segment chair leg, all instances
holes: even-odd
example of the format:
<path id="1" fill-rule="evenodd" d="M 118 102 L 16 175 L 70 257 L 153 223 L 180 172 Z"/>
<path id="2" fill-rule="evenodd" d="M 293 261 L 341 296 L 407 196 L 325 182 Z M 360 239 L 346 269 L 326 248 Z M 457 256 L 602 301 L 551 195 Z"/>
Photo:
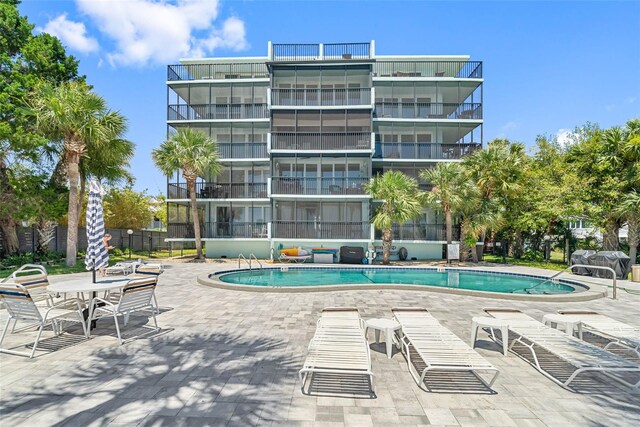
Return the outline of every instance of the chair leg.
<path id="1" fill-rule="evenodd" d="M 155 293 L 153 295 L 153 306 L 156 313 L 159 314 L 159 308 Z"/>
<path id="2" fill-rule="evenodd" d="M 89 338 L 91 333 L 91 328 L 90 326 L 93 319 L 94 314 L 95 316 L 94 307 L 95 307 L 94 300 L 92 300 L 89 309 L 88 317 L 86 321 L 85 330 L 87 338 Z"/>
<path id="3" fill-rule="evenodd" d="M 121 346 L 123 344 L 123 340 L 122 340 L 118 323 L 117 316 L 116 312 L 114 310 L 113 315 L 118 339 Z"/>
<path id="4" fill-rule="evenodd" d="M 34 342 L 32 351 L 29 357 L 32 358 L 33 358 L 39 341 L 43 330 L 45 325 L 44 321 L 40 326 L 35 342 Z"/>
<path id="5" fill-rule="evenodd" d="M 153 306 L 151 311 L 155 326 L 156 331 L 158 329 L 159 329 L 157 322 L 155 310 L 153 308 Z"/>
<path id="6" fill-rule="evenodd" d="M 79 311 L 78 313 L 79 319 L 83 329 L 84 336 L 87 338 L 89 338 L 88 329 L 86 324 L 85 324 L 82 312 Z"/>
<path id="7" fill-rule="evenodd" d="M 3 330 L 2 335 L 0 338 L 0 348 L 2 347 L 2 343 L 5 337 L 9 327 L 11 321 L 13 320 L 15 320 L 10 317 L 7 321 Z M 14 322 L 14 326 L 15 328 L 15 324 Z M 17 320 L 16 321 L 17 323 Z"/>
<path id="8" fill-rule="evenodd" d="M 476 322 L 472 322 L 471 335 L 471 347 L 472 349 L 475 348 L 475 344 L 477 335 L 477 332 L 478 326 Z"/>

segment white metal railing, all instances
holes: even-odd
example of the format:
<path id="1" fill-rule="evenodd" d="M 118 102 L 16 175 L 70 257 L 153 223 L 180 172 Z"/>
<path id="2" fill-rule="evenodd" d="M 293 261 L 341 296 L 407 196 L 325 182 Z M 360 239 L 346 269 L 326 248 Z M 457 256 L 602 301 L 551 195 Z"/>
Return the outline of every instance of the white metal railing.
<path id="1" fill-rule="evenodd" d="M 578 264 L 576 264 L 568 267 L 539 283 L 530 288 L 525 289 L 526 293 L 530 293 L 529 291 L 538 287 L 545 283 L 551 282 L 554 283 L 554 279 L 564 273 L 575 268 L 580 268 L 597 269 L 609 271 L 612 273 L 612 297 L 614 300 L 617 299 L 617 281 L 616 272 L 612 269 L 608 267 Z"/>
<path id="2" fill-rule="evenodd" d="M 250 253 L 249 255 L 249 259 L 250 267 L 251 269 L 251 261 L 252 259 L 256 261 L 262 270 L 263 267 L 261 263 L 257 258 L 254 253 Z"/>
<path id="3" fill-rule="evenodd" d="M 263 266 L 262 263 L 258 260 L 254 253 L 250 253 L 247 259 L 241 252 L 238 256 L 238 268 L 242 267 L 241 266 L 241 261 L 244 260 L 247 265 L 248 265 L 250 270 L 252 270 L 252 260 L 256 261 L 262 270 Z"/>

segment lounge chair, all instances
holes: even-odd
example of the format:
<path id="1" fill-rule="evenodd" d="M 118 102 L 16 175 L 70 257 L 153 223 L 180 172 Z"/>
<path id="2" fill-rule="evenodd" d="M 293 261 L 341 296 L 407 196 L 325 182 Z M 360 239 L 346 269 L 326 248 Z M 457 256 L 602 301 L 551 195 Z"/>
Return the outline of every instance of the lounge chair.
<path id="1" fill-rule="evenodd" d="M 293 255 L 280 254 L 279 259 L 284 262 L 284 261 L 298 263 L 303 263 L 312 258 L 311 254 L 293 256 Z"/>
<path id="2" fill-rule="evenodd" d="M 302 368 L 299 372 L 301 387 L 303 392 L 309 373 L 321 373 L 359 375 L 368 376 L 370 380 L 371 392 L 374 393 L 374 382 L 369 348 L 365 333 L 364 324 L 356 308 L 325 308 L 322 312 L 321 317 L 318 321 L 315 334 L 309 343 L 308 352 Z"/>
<path id="3" fill-rule="evenodd" d="M 420 388 L 422 389 L 426 375 L 430 372 L 437 371 L 445 372 L 462 371 L 472 372 L 483 384 L 490 388 L 499 374 L 498 370 L 460 338 L 442 325 L 424 308 L 392 308 L 393 317 L 401 326 L 399 337 L 401 349 L 407 360 L 409 371 Z M 416 369 L 411 359 L 411 346 L 426 365 L 420 374 Z M 481 377 L 477 372 L 493 372 L 493 376 L 489 382 Z"/>
<path id="4" fill-rule="evenodd" d="M 490 316 L 508 321 L 510 333 L 516 334 L 516 338 L 510 344 L 509 349 L 530 363 L 544 375 L 559 384 L 566 387 L 581 373 L 593 371 L 605 374 L 631 387 L 640 387 L 640 381 L 634 384 L 627 381 L 617 376 L 611 376 L 612 373 L 623 372 L 633 372 L 640 373 L 640 365 L 618 356 L 563 332 L 545 325 L 516 309 L 502 308 L 485 308 L 484 311 Z M 550 353 L 577 369 L 564 381 L 555 377 L 540 364 L 538 349 L 542 349 Z M 533 362 L 513 350 L 515 344 L 520 344 L 529 349 Z"/>
<path id="5" fill-rule="evenodd" d="M 558 313 L 572 321 L 581 323 L 583 327 L 595 334 L 601 336 L 611 341 L 603 348 L 606 350 L 613 346 L 617 346 L 634 351 L 637 356 L 640 357 L 640 328 L 634 327 L 594 311 L 572 310 L 559 310 Z"/>
<path id="6" fill-rule="evenodd" d="M 88 332 L 83 318 L 81 305 L 79 299 L 70 299 L 45 307 L 37 305 L 31 295 L 29 289 L 24 286 L 17 284 L 3 284 L 0 288 L 0 299 L 3 303 L 9 314 L 7 321 L 0 338 L 0 352 L 5 353 L 33 358 L 45 326 L 51 326 L 55 334 L 58 335 L 62 333 L 61 321 L 66 321 L 79 322 L 82 326 L 85 337 L 88 337 Z M 17 322 L 19 320 L 25 321 L 39 325 L 38 331 L 31 352 L 27 353 L 1 348 L 3 342 L 9 327 L 11 321 Z"/>

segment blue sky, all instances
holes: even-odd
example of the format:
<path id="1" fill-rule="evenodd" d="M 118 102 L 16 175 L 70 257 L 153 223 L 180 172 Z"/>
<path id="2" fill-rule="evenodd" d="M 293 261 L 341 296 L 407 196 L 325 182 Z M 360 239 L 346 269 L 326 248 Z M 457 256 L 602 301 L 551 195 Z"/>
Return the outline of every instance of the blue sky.
<path id="1" fill-rule="evenodd" d="M 506 137 L 531 145 L 538 134 L 563 134 L 588 121 L 598 123 L 604 127 L 622 124 L 640 113 L 640 2 L 456 2 L 263 1 L 165 0 L 26 0 L 19 7 L 39 29 L 59 35 L 70 53 L 80 58 L 80 70 L 111 107 L 122 112 L 129 120 L 128 138 L 137 144 L 137 149 L 132 168 L 138 190 L 148 189 L 151 194 L 165 193 L 166 180 L 155 168 L 150 158 L 150 151 L 162 142 L 166 133 L 166 66 L 188 56 L 264 56 L 268 39 L 278 43 L 357 42 L 375 39 L 377 54 L 469 54 L 473 60 L 483 60 L 484 79 L 485 143 L 496 137 Z"/>

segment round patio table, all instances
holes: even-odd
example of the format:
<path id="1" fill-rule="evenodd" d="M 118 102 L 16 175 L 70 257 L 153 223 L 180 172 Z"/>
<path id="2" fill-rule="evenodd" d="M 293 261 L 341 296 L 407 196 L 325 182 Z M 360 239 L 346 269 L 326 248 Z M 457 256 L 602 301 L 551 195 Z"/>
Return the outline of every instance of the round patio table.
<path id="1" fill-rule="evenodd" d="M 93 325 L 89 323 L 88 315 L 88 311 L 92 305 L 96 292 L 107 291 L 113 291 L 121 289 L 125 286 L 130 279 L 125 278 L 111 279 L 104 279 L 92 284 L 90 277 L 86 279 L 73 279 L 57 283 L 50 284 L 47 288 L 49 292 L 66 294 L 67 293 L 76 293 L 78 298 L 79 299 L 84 300 L 79 296 L 85 292 L 89 294 L 88 308 L 84 308 L 87 313 L 87 326 L 90 327 Z"/>

